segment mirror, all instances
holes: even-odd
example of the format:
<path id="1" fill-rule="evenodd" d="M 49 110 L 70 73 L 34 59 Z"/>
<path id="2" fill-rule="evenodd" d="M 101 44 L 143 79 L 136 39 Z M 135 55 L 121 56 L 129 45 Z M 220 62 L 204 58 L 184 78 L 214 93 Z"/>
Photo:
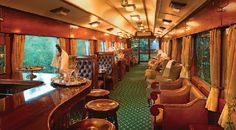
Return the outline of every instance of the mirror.
<path id="1" fill-rule="evenodd" d="M 5 72 L 6 64 L 5 55 L 6 57 L 5 52 L 5 45 L 1 44 L 0 45 L 0 74 L 6 73 Z"/>

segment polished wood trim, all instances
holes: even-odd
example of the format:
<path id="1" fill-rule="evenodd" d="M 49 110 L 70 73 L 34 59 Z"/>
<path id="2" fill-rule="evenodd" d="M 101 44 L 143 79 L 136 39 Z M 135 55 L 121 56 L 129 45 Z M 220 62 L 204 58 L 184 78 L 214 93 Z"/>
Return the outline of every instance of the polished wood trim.
<path id="1" fill-rule="evenodd" d="M 191 81 L 202 93 L 206 96 L 208 96 L 210 91 L 210 85 L 198 77 L 197 76 L 193 76 L 192 78 L 191 76 Z"/>
<path id="2" fill-rule="evenodd" d="M 62 22 L 57 20 L 46 17 L 41 16 L 27 12 L 22 11 L 6 7 L 0 6 L 3 10 L 3 22 L 0 23 L 2 25 L 1 32 L 6 33 L 12 33 L 30 35 L 45 36 L 49 36 L 67 38 L 72 38 L 100 40 L 117 41 L 119 41 L 119 37 L 111 34 L 108 36 L 104 36 L 105 33 L 91 29 L 82 27 L 80 25 L 78 29 L 71 28 L 69 23 Z"/>

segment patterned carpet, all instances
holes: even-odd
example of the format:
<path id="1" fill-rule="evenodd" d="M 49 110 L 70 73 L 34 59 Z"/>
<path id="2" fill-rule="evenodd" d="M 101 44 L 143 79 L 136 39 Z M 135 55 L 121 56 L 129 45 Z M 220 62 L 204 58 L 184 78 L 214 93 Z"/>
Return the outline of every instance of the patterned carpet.
<path id="1" fill-rule="evenodd" d="M 116 87 L 111 93 L 110 98 L 115 100 L 119 102 L 120 103 L 120 107 L 118 111 L 118 118 L 119 130 L 151 130 L 152 128 L 151 120 L 150 115 L 146 94 L 146 82 L 144 78 L 145 65 L 138 65 L 133 68 L 132 68 L 130 72 L 126 73 L 126 74 L 122 81 L 120 81 Z"/>

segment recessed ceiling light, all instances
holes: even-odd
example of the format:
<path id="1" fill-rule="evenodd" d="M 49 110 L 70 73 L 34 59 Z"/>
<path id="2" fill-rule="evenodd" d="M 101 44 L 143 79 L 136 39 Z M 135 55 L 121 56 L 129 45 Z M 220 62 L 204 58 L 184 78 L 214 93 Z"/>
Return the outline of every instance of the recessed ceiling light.
<path id="1" fill-rule="evenodd" d="M 122 35 L 122 32 L 119 32 L 116 34 L 121 35 Z"/>
<path id="2" fill-rule="evenodd" d="M 108 29 L 106 30 L 110 32 L 114 30 L 114 28 L 108 28 Z"/>
<path id="3" fill-rule="evenodd" d="M 163 27 L 160 27 L 161 30 L 165 30 L 167 28 Z"/>
<path id="4" fill-rule="evenodd" d="M 138 15 L 131 15 L 131 18 L 132 20 L 138 22 L 136 21 L 140 21 L 140 16 Z"/>
<path id="5" fill-rule="evenodd" d="M 125 10 L 129 12 L 133 12 L 136 8 L 137 7 L 133 4 L 128 4 L 124 7 L 125 9 Z"/>
<path id="6" fill-rule="evenodd" d="M 70 25 L 70 28 L 76 29 L 80 28 L 78 26 L 74 25 Z"/>
<path id="7" fill-rule="evenodd" d="M 93 27 L 98 27 L 100 23 L 101 22 L 96 21 L 94 22 L 88 23 Z"/>
<path id="8" fill-rule="evenodd" d="M 139 29 L 142 30 L 144 29 L 144 26 L 139 26 Z"/>
<path id="9" fill-rule="evenodd" d="M 172 9 L 174 12 L 180 12 L 181 9 L 186 6 L 186 3 L 183 3 L 175 1 L 172 0 L 169 5 Z"/>
<path id="10" fill-rule="evenodd" d="M 55 13 L 59 15 L 63 15 L 64 16 L 69 15 L 67 14 L 71 11 L 69 9 L 62 7 L 58 7 L 60 8 L 57 8 L 50 10 L 50 12 Z"/>
<path id="11" fill-rule="evenodd" d="M 163 24 L 166 25 L 171 25 L 169 24 L 173 21 L 171 20 L 163 19 Z"/>

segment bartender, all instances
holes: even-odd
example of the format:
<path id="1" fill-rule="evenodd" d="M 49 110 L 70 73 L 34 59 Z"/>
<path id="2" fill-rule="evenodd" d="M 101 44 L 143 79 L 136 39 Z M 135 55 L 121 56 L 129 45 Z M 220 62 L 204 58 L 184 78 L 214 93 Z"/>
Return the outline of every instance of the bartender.
<path id="1" fill-rule="evenodd" d="M 58 51 L 56 55 L 55 56 L 52 61 L 51 66 L 55 67 L 59 69 L 59 73 L 62 73 L 66 71 L 67 69 L 68 71 L 69 61 L 69 57 L 67 53 L 59 46 L 61 45 L 56 44 L 56 47 Z"/>

